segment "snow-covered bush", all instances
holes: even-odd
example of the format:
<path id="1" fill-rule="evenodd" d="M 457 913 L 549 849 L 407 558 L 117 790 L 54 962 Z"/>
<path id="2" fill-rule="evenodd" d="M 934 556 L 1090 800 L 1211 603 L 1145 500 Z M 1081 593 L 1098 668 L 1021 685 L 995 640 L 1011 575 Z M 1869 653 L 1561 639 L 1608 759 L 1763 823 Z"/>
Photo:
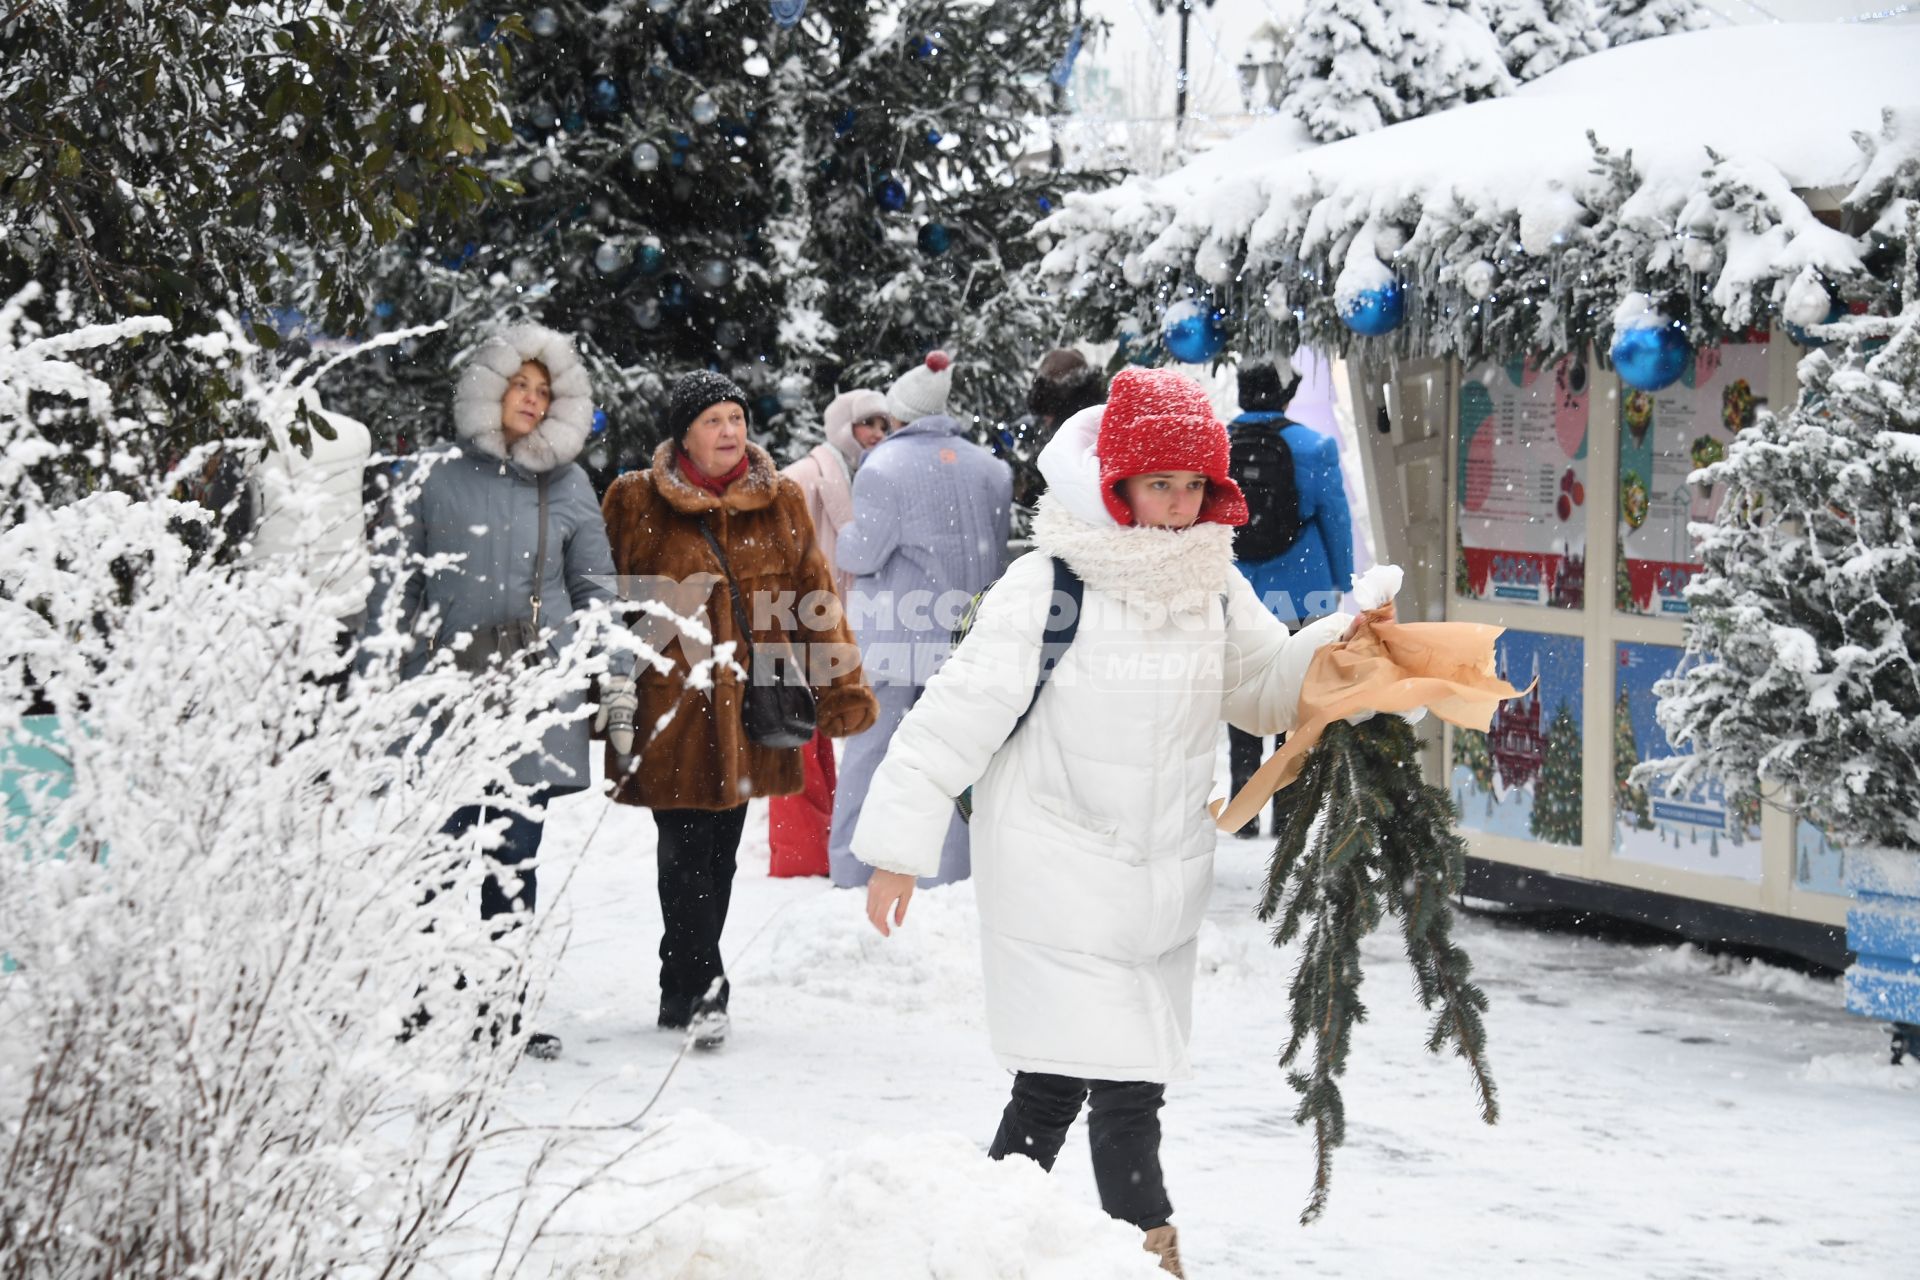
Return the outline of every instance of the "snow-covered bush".
<path id="1" fill-rule="evenodd" d="M 469 903 L 502 818 L 476 838 L 442 833 L 451 811 L 495 788 L 500 805 L 523 803 L 509 766 L 552 722 L 551 708 L 602 664 L 592 626 L 556 662 L 478 678 L 453 671 L 444 653 L 421 677 L 401 682 L 392 645 L 373 654 L 345 690 L 321 681 L 347 664 L 320 590 L 301 573 L 216 565 L 197 535 L 216 514 L 166 496 L 166 477 L 55 506 L 34 486 L 29 465 L 67 448 L 38 429 L 45 396 L 80 401 L 111 431 L 141 426 L 115 422 L 106 386 L 64 356 L 167 326 L 148 320 L 14 342 L 31 290 L 0 313 L 0 484 L 14 520 L 0 537 L 0 769 L 8 799 L 0 858 L 0 1026 L 0 1274 L 18 1277 L 407 1274 L 447 1227 L 448 1204 L 485 1135 L 523 1041 L 520 1011 L 537 1009 L 551 956 L 534 924 L 492 937 Z"/>
<path id="2" fill-rule="evenodd" d="M 1692 744 L 1696 752 L 1676 762 L 1679 787 L 1705 769 L 1725 779 L 1732 802 L 1755 799 L 1764 783 L 1782 787 L 1786 803 L 1845 845 L 1920 850 L 1920 669 L 1912 646 L 1920 625 L 1920 344 L 1920 270 L 1910 247 L 1902 314 L 1891 318 L 1858 318 L 1821 329 L 1844 345 L 1811 354 L 1801 362 L 1802 402 L 1785 418 L 1764 414 L 1732 441 L 1726 457 L 1695 477 L 1728 489 L 1716 522 L 1698 526 L 1704 570 L 1689 584 L 1689 664 L 1661 687 L 1660 722 L 1675 745 Z"/>

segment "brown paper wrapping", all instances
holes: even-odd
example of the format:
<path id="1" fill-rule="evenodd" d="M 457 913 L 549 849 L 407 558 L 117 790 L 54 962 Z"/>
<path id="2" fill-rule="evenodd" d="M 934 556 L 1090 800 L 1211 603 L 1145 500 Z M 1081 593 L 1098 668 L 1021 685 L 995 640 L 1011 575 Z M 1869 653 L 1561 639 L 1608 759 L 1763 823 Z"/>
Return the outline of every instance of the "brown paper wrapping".
<path id="1" fill-rule="evenodd" d="M 1315 655 L 1304 678 L 1294 730 L 1240 792 L 1228 802 L 1210 806 L 1220 830 L 1233 832 L 1258 815 L 1273 795 L 1299 777 L 1306 756 L 1332 722 L 1363 712 L 1394 713 L 1421 707 L 1459 727 L 1486 732 L 1498 703 L 1523 692 L 1496 675 L 1494 644 L 1504 627 L 1458 622 L 1401 624 L 1364 614 L 1350 639 L 1324 646 Z"/>

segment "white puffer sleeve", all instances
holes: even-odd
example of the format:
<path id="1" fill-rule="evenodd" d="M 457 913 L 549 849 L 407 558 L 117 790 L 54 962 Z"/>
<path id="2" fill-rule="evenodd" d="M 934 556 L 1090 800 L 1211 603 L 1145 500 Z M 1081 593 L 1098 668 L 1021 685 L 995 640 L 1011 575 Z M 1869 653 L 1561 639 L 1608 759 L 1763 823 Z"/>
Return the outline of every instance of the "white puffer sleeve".
<path id="1" fill-rule="evenodd" d="M 1312 658 L 1320 648 L 1339 639 L 1353 620 L 1348 615 L 1333 614 L 1292 633 L 1267 610 L 1242 574 L 1235 572 L 1228 574 L 1226 679 L 1223 718 L 1245 732 L 1263 736 L 1293 729 L 1301 687 Z"/>
<path id="2" fill-rule="evenodd" d="M 982 776 L 1033 698 L 1053 584 L 1051 557 L 1037 552 L 1020 557 L 988 592 L 966 637 L 901 722 L 873 779 L 850 845 L 855 857 L 874 868 L 919 876 L 937 875 L 955 798 Z"/>

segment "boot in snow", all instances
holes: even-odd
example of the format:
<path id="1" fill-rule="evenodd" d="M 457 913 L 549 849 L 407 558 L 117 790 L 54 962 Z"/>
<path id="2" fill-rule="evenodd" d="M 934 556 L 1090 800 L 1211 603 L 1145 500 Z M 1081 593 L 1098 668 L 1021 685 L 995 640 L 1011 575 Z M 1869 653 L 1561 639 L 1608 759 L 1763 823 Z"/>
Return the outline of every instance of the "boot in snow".
<path id="1" fill-rule="evenodd" d="M 1157 1256 L 1161 1270 L 1183 1280 L 1184 1276 L 1179 1255 L 1177 1230 L 1171 1223 L 1146 1231 L 1144 1241 L 1145 1250 Z"/>
<path id="2" fill-rule="evenodd" d="M 689 1028 L 695 1049 L 708 1050 L 716 1049 L 724 1045 L 730 1030 L 730 1020 L 725 1008 L 707 1007 L 697 1010 L 693 1017 Z"/>
<path id="3" fill-rule="evenodd" d="M 560 1058 L 562 1051 L 562 1042 L 558 1036 L 548 1033 L 535 1032 L 528 1035 L 525 1048 L 526 1056 L 541 1060 L 554 1060 Z"/>

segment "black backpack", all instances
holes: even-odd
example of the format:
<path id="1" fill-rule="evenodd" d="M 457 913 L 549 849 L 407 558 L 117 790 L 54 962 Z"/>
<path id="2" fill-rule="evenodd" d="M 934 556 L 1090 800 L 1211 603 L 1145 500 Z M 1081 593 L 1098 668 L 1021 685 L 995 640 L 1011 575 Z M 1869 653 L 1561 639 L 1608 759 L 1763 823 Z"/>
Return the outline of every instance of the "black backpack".
<path id="1" fill-rule="evenodd" d="M 1302 529 L 1299 493 L 1290 448 L 1282 434 L 1286 419 L 1262 423 L 1242 423 L 1231 428 L 1229 473 L 1244 493 L 1249 511 L 1249 521 L 1235 532 L 1234 553 L 1237 560 L 1256 563 L 1268 561 L 1289 551 L 1299 539 Z"/>

